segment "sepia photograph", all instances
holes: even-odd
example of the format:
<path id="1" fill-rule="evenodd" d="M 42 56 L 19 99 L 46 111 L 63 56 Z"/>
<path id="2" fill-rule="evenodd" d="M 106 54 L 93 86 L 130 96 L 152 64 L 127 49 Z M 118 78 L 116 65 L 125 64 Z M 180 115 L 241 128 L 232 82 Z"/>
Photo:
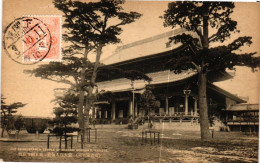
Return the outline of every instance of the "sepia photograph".
<path id="1" fill-rule="evenodd" d="M 239 162 L 251 163 L 258 162 L 259 139 L 260 51 L 260 2 L 187 1 L 105 0 L 3 0 L 2 5 L 1 58 L 1 95 L 0 162 L 98 162 L 169 163 L 210 162 L 214 163 Z"/>

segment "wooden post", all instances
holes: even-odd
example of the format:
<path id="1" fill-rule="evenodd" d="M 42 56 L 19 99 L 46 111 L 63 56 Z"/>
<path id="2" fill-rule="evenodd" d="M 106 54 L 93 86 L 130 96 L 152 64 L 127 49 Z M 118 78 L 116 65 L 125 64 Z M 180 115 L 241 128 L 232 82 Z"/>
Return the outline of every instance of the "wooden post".
<path id="1" fill-rule="evenodd" d="M 96 109 L 97 110 L 94 106 L 93 108 L 93 113 L 92 113 L 94 118 L 96 119 L 97 115 L 96 111 L 97 113 Z"/>
<path id="2" fill-rule="evenodd" d="M 188 115 L 188 96 L 189 95 L 185 94 L 185 115 Z"/>
<path id="3" fill-rule="evenodd" d="M 72 150 L 73 142 L 73 135 L 71 135 L 71 148 Z"/>
<path id="4" fill-rule="evenodd" d="M 36 130 L 36 138 L 39 139 L 39 132 L 40 131 Z"/>
<path id="5" fill-rule="evenodd" d="M 61 149 L 62 136 L 61 134 L 59 144 L 59 149 Z"/>
<path id="6" fill-rule="evenodd" d="M 197 98 L 193 97 L 194 101 L 194 116 L 197 116 Z"/>
<path id="7" fill-rule="evenodd" d="M 135 117 L 139 116 L 138 115 L 138 108 L 137 103 L 136 101 L 134 105 L 136 106 L 134 107 Z"/>
<path id="8" fill-rule="evenodd" d="M 160 132 L 158 132 L 158 145 L 160 142 Z"/>
<path id="9" fill-rule="evenodd" d="M 65 139 L 65 149 L 67 149 L 67 135 L 66 134 L 64 135 Z"/>
<path id="10" fill-rule="evenodd" d="M 154 139 L 153 143 L 155 144 L 155 131 L 154 134 Z"/>
<path id="11" fill-rule="evenodd" d="M 48 135 L 47 145 L 47 149 L 49 149 L 49 143 L 50 135 Z"/>
<path id="12" fill-rule="evenodd" d="M 129 105 L 128 116 L 132 116 L 131 115 L 133 116 L 133 109 L 134 105 L 133 107 L 133 101 L 131 100 L 129 100 Z"/>
<path id="13" fill-rule="evenodd" d="M 83 147 L 84 141 L 83 143 L 84 138 L 82 134 L 81 136 L 81 149 L 83 149 Z"/>
<path id="14" fill-rule="evenodd" d="M 147 144 L 147 130 L 145 133 L 145 141 Z"/>
<path id="15" fill-rule="evenodd" d="M 105 112 L 105 119 L 107 119 L 107 109 Z"/>

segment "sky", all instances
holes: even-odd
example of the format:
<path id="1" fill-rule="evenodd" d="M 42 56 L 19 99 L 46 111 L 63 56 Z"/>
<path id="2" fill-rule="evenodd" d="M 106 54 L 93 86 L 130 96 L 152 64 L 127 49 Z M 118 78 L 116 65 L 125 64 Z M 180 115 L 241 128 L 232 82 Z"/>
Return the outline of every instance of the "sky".
<path id="1" fill-rule="evenodd" d="M 20 65 L 10 59 L 2 49 L 2 71 L 1 92 L 6 99 L 6 103 L 20 102 L 28 104 L 24 107 L 19 109 L 18 114 L 29 116 L 40 116 L 49 117 L 53 116 L 52 109 L 54 105 L 51 101 L 55 98 L 53 89 L 67 86 L 65 85 L 49 81 L 34 77 L 23 73 L 24 70 L 36 68 L 39 65 Z M 172 29 L 163 27 L 163 20 L 159 18 L 167 8 L 168 2 L 164 1 L 159 2 L 153 1 L 152 2 L 146 1 L 139 2 L 133 1 L 127 1 L 123 6 L 126 11 L 135 11 L 144 15 L 141 18 L 135 22 L 124 27 L 123 28 L 123 33 L 120 35 L 121 43 L 111 46 L 105 48 L 102 55 L 102 60 L 112 54 L 116 47 L 142 39 L 166 32 Z M 243 48 L 243 52 L 257 51 L 260 55 L 260 36 L 259 32 L 260 26 L 260 3 L 236 3 L 236 7 L 233 14 L 232 18 L 238 22 L 238 29 L 242 30 L 239 34 L 235 34 L 230 38 L 230 42 L 238 36 L 253 36 L 253 43 L 250 47 Z M 30 0 L 4 0 L 3 5 L 3 29 L 15 19 L 23 16 L 24 15 L 60 15 L 62 13 L 54 7 L 51 0 L 32 1 Z M 251 68 L 237 67 L 234 78 L 224 82 L 215 83 L 215 84 L 228 91 L 239 96 L 249 97 L 249 103 L 259 103 L 259 72 L 252 73 Z"/>

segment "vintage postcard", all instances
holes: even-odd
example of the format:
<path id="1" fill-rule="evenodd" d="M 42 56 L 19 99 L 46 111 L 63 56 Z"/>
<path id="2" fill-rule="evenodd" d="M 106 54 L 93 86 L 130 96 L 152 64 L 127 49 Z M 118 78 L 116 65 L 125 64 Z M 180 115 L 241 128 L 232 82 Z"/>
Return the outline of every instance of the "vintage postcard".
<path id="1" fill-rule="evenodd" d="M 1 62 L 1 114 L 0 161 L 15 162 L 139 162 L 147 163 L 158 162 L 258 162 L 259 125 L 260 39 L 260 2 L 232 2 L 164 1 L 72 0 L 3 0 Z"/>

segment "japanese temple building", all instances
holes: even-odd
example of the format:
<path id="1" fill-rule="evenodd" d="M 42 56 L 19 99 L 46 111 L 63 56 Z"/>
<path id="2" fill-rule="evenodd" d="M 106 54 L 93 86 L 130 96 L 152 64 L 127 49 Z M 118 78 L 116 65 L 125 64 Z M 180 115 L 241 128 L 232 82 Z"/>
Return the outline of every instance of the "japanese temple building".
<path id="1" fill-rule="evenodd" d="M 172 31 L 141 40 L 118 47 L 112 55 L 102 61 L 107 67 L 114 67 L 126 70 L 137 70 L 143 72 L 153 80 L 149 83 L 153 88 L 152 92 L 160 103 L 159 109 L 153 111 L 154 119 L 156 121 L 160 121 L 162 120 L 171 122 L 188 121 L 200 118 L 199 117 L 198 93 L 197 80 L 197 71 L 190 69 L 177 74 L 169 70 L 165 65 L 170 59 L 185 52 L 191 52 L 191 46 L 189 45 L 175 44 L 166 48 L 167 41 L 169 37 L 182 33 L 189 33 L 183 29 L 178 29 Z M 144 116 L 144 111 L 138 107 L 138 99 L 142 93 L 143 93 L 148 82 L 141 80 L 130 81 L 129 79 L 117 77 L 111 78 L 102 76 L 102 78 L 97 78 L 97 82 L 98 90 L 110 91 L 114 94 L 112 100 L 100 100 L 95 103 L 96 105 L 94 115 L 102 123 L 127 123 L 130 116 L 135 118 Z M 217 116 L 225 121 L 228 109 L 232 105 L 247 102 L 242 99 L 220 88 L 213 84 L 214 82 L 223 81 L 232 78 L 232 75 L 226 72 L 215 72 L 208 75 L 207 95 L 208 99 L 209 113 Z"/>
<path id="2" fill-rule="evenodd" d="M 223 121 L 229 126 L 231 131 L 235 131 L 258 132 L 259 126 L 259 104 L 234 104 L 236 105 L 232 105 L 228 106 L 225 110 L 223 110 L 225 117 L 225 118 Z"/>

